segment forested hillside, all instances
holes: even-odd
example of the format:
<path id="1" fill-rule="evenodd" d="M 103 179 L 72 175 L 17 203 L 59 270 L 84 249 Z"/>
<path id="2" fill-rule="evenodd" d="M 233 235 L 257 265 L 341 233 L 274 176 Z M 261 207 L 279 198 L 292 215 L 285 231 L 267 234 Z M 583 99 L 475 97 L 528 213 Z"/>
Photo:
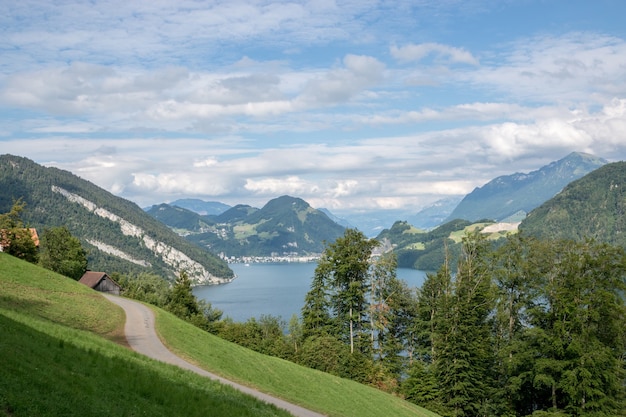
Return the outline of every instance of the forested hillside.
<path id="1" fill-rule="evenodd" d="M 223 253 L 228 256 L 304 256 L 322 253 L 324 241 L 332 242 L 343 233 L 344 228 L 333 221 L 324 213 L 311 207 L 308 203 L 301 199 L 288 196 L 283 196 L 271 200 L 261 209 L 245 205 L 237 205 L 218 215 L 202 216 L 181 208 L 162 205 L 153 207 L 147 212 L 184 236 L 190 241 L 208 248 L 215 253 Z"/>
<path id="2" fill-rule="evenodd" d="M 29 159 L 3 154 L 0 158 L 0 212 L 8 212 L 15 200 L 20 199 L 27 204 L 21 218 L 30 226 L 41 229 L 64 226 L 77 237 L 88 251 L 89 269 L 110 272 L 152 272 L 173 279 L 181 268 L 188 269 L 193 279 L 207 281 L 229 279 L 234 275 L 227 264 L 211 253 L 188 242 L 148 215 L 134 203 L 111 194 L 93 184 L 66 171 L 40 166 Z"/>
<path id="3" fill-rule="evenodd" d="M 461 247 L 461 239 L 465 232 L 482 230 L 486 227 L 494 223 L 490 221 L 481 221 L 474 223 L 464 220 L 457 219 L 446 223 L 430 231 L 420 230 L 403 221 L 396 222 L 392 227 L 381 232 L 376 239 L 382 242 L 385 246 L 396 254 L 399 267 L 416 269 L 428 271 L 434 271 L 440 268 L 446 261 L 446 257 L 453 258 L 459 255 Z M 488 239 L 495 240 L 506 237 L 511 231 L 504 230 L 487 233 Z M 451 263 L 451 268 L 455 271 L 456 265 Z"/>
<path id="4" fill-rule="evenodd" d="M 528 235 L 551 238 L 564 238 L 582 241 L 588 238 L 621 246 L 626 248 L 626 162 L 622 161 L 606 165 L 570 184 L 559 194 L 530 213 L 526 219 L 521 223 L 520 228 Z"/>

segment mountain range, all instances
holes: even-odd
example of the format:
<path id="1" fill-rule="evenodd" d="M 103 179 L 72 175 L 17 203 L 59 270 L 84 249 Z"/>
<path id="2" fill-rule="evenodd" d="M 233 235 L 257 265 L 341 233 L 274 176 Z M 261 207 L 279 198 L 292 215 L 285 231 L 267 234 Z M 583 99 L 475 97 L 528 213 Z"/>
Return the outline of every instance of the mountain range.
<path id="1" fill-rule="evenodd" d="M 431 270 L 436 269 L 443 263 L 446 252 L 453 258 L 459 253 L 461 237 L 468 231 L 477 230 L 494 240 L 519 231 L 525 235 L 545 239 L 565 239 L 579 241 L 589 239 L 626 248 L 626 162 L 607 163 L 565 186 L 560 192 L 532 210 L 516 229 L 515 224 L 489 221 L 471 222 L 467 220 L 456 219 L 428 231 L 418 229 L 406 222 L 397 222 L 389 229 L 382 232 L 377 238 L 398 255 L 398 266 L 420 269 Z M 551 164 L 551 168 L 557 168 L 556 164 Z M 568 161 L 571 166 L 572 157 Z M 579 157 L 575 154 L 574 161 Z"/>
<path id="2" fill-rule="evenodd" d="M 21 199 L 27 204 L 22 216 L 24 222 L 42 232 L 47 228 L 65 226 L 82 244 L 88 252 L 89 269 L 111 272 L 135 273 L 152 272 L 172 280 L 181 270 L 187 271 L 191 279 L 197 284 L 227 283 L 234 275 L 227 263 L 210 252 L 187 241 L 153 218 L 132 202 L 118 197 L 71 173 L 55 168 L 43 167 L 28 159 L 10 155 L 0 155 L 0 213 L 9 212 L 14 201 Z"/>
<path id="3" fill-rule="evenodd" d="M 90 268 L 118 272 L 155 272 L 172 279 L 180 269 L 186 269 L 197 284 L 226 282 L 234 276 L 223 258 L 253 256 L 272 257 L 317 255 L 323 251 L 325 242 L 333 242 L 352 223 L 335 217 L 326 209 L 317 210 L 300 198 L 284 196 L 273 199 L 260 209 L 247 205 L 230 206 L 220 203 L 188 199 L 152 206 L 146 212 L 133 203 L 118 197 L 66 171 L 41 166 L 25 158 L 3 154 L 0 158 L 0 212 L 9 212 L 14 199 L 22 198 L 27 204 L 24 220 L 31 226 L 42 229 L 64 225 L 88 248 Z M 479 228 L 489 232 L 491 239 L 503 236 L 511 230 L 494 223 L 531 213 L 520 226 L 526 233 L 541 236 L 578 238 L 588 236 L 620 244 L 625 224 L 619 213 L 626 211 L 620 192 L 626 182 L 622 167 L 587 154 L 573 153 L 534 172 L 499 177 L 464 197 L 453 210 L 455 199 L 442 200 L 416 214 L 421 227 L 415 227 L 414 219 L 397 221 L 374 236 L 398 252 L 400 265 L 428 270 L 441 261 L 444 247 L 451 241 L 453 246 L 465 231 Z M 446 212 L 450 221 L 436 225 Z M 477 225 L 475 219 L 488 219 Z M 567 185 L 571 178 L 579 179 Z"/>
<path id="4" fill-rule="evenodd" d="M 549 164 L 535 171 L 527 173 L 516 173 L 495 178 L 483 186 L 475 189 L 463 198 L 445 221 L 460 219 L 475 221 L 482 219 L 488 219 L 496 221 L 521 221 L 529 212 L 557 194 L 569 183 L 608 163 L 606 160 L 589 154 L 574 152 L 564 158 Z"/>
<path id="5" fill-rule="evenodd" d="M 344 227 L 331 220 L 323 211 L 315 209 L 302 199 L 289 196 L 283 196 L 271 200 L 260 209 L 245 205 L 237 205 L 218 215 L 201 215 L 186 209 L 166 204 L 155 205 L 147 211 L 150 215 L 169 226 L 190 241 L 208 248 L 213 252 L 235 257 L 248 256 L 273 257 L 294 256 L 310 256 L 320 254 L 324 248 L 324 242 L 331 242 L 343 234 Z"/>

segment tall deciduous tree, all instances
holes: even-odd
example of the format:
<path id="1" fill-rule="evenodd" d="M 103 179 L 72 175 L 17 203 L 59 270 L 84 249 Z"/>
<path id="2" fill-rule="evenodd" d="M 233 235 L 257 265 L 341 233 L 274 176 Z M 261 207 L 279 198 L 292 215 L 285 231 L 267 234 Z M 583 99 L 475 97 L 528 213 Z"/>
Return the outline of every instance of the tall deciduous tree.
<path id="1" fill-rule="evenodd" d="M 76 237 L 72 236 L 69 230 L 65 227 L 54 227 L 56 228 L 45 229 L 40 240 L 40 257 L 39 262 L 43 267 L 51 270 L 76 280 L 80 279 L 87 269 L 87 255 L 80 242 Z"/>

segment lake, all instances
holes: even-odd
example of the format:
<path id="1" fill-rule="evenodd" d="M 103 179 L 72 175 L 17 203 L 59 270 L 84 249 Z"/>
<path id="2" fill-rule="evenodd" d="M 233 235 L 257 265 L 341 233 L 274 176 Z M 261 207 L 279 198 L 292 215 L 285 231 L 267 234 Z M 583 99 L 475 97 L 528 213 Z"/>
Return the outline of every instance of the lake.
<path id="1" fill-rule="evenodd" d="M 223 318 L 229 317 L 237 322 L 244 322 L 253 317 L 258 319 L 262 315 L 269 315 L 282 317 L 287 323 L 293 314 L 299 315 L 304 302 L 305 295 L 309 291 L 312 279 L 317 263 L 292 263 L 268 263 L 234 264 L 229 265 L 238 277 L 228 284 L 213 286 L 196 287 L 193 291 L 197 298 L 209 301 L 214 307 L 223 311 Z M 400 268 L 396 271 L 398 277 L 406 282 L 411 287 L 420 287 L 426 276 L 426 272 L 412 269 Z"/>

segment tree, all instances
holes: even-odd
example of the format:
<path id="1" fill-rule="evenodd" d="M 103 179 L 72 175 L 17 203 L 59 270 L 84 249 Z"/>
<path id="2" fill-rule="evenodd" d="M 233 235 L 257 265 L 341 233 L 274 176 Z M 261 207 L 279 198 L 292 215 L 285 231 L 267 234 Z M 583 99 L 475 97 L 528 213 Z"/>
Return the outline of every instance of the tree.
<path id="1" fill-rule="evenodd" d="M 372 249 L 379 244 L 376 240 L 370 240 L 361 232 L 354 229 L 346 229 L 344 235 L 327 246 L 316 268 L 312 289 L 307 296 L 303 314 L 305 334 L 314 333 L 329 327 L 330 323 L 334 327 L 329 330 L 337 337 L 349 344 L 351 353 L 355 353 L 355 346 L 362 352 L 370 351 L 370 345 L 367 331 L 369 326 L 368 316 L 369 312 L 368 294 L 371 262 L 370 260 Z"/>
<path id="2" fill-rule="evenodd" d="M 402 391 L 435 407 L 444 415 L 459 416 L 475 416 L 483 414 L 492 389 L 491 377 L 493 362 L 490 316 L 495 302 L 488 266 L 489 243 L 479 233 L 471 233 L 463 238 L 461 255 L 455 277 L 451 274 L 446 255 L 446 261 L 436 274 L 429 274 L 418 295 L 417 319 L 414 324 L 414 332 L 419 343 L 419 363 L 411 363 L 409 377 L 403 384 Z"/>
<path id="3" fill-rule="evenodd" d="M 38 249 L 33 239 L 33 235 L 30 229 L 25 226 L 21 218 L 21 214 L 27 204 L 20 199 L 14 201 L 11 209 L 8 213 L 0 214 L 0 239 L 3 246 L 2 250 L 11 255 L 25 260 L 35 264 L 38 260 Z"/>
<path id="4" fill-rule="evenodd" d="M 178 276 L 168 298 L 167 309 L 180 318 L 189 319 L 193 316 L 199 314 L 200 312 L 197 300 L 192 291 L 191 285 L 191 281 L 185 271 L 181 271 Z"/>
<path id="5" fill-rule="evenodd" d="M 382 255 L 375 261 L 372 269 L 370 313 L 372 348 L 378 361 L 398 383 L 403 375 L 408 352 L 409 361 L 412 357 L 414 346 L 412 331 L 412 325 L 417 315 L 417 301 L 413 292 L 404 281 L 398 279 L 396 275 L 397 263 L 395 255 L 390 252 Z"/>
<path id="6" fill-rule="evenodd" d="M 544 262 L 537 285 L 538 293 L 528 311 L 530 327 L 524 334 L 525 348 L 532 356 L 539 358 L 532 367 L 522 369 L 528 380 L 532 380 L 535 407 L 555 412 L 560 410 L 572 415 L 614 415 L 624 408 L 624 361 L 623 354 L 626 350 L 624 330 L 626 311 L 624 304 L 624 294 L 626 290 L 626 258 L 623 249 L 590 241 L 583 242 L 557 241 L 541 248 L 544 255 L 548 254 L 550 262 Z"/>
<path id="7" fill-rule="evenodd" d="M 54 227 L 56 228 L 45 229 L 40 240 L 40 255 L 39 262 L 41 266 L 76 280 L 80 279 L 87 269 L 87 256 L 86 252 L 82 247 L 80 241 L 70 233 L 66 227 Z"/>
<path id="8" fill-rule="evenodd" d="M 324 260 L 327 255 L 323 253 L 322 258 L 325 262 L 320 262 L 315 270 L 310 290 L 305 297 L 305 303 L 302 309 L 303 324 L 302 327 L 303 337 L 317 336 L 332 333 L 332 322 L 330 310 L 330 300 L 329 285 L 327 278 L 330 272 L 326 271 L 330 267 L 330 263 Z"/>

